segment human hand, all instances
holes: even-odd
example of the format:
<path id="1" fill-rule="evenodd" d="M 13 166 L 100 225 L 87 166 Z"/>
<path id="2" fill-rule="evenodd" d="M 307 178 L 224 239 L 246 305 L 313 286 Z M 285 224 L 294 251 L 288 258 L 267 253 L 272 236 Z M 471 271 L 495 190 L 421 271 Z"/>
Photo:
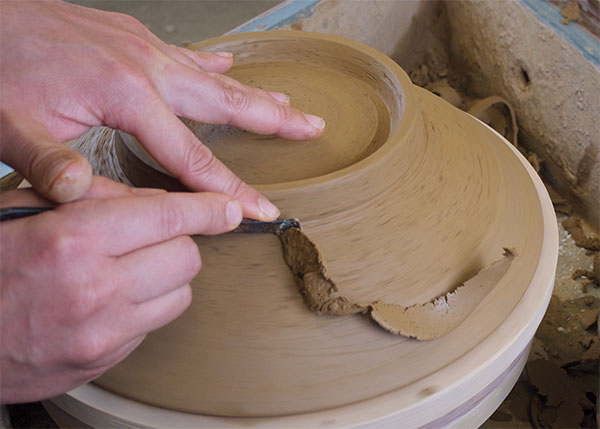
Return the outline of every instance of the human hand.
<path id="1" fill-rule="evenodd" d="M 21 402 L 43 399 L 65 392 L 98 376 L 128 355 L 142 340 L 147 333 L 170 322 L 186 309 L 191 299 L 190 281 L 200 269 L 201 261 L 197 247 L 188 234 L 219 234 L 235 228 L 242 219 L 242 209 L 238 202 L 225 195 L 209 193 L 165 193 L 155 189 L 135 189 L 95 176 L 84 199 L 61 205 L 54 210 L 30 217 L 0 223 L 0 281 L 0 333 L 3 345 L 0 350 L 1 402 Z M 50 203 L 30 190 L 18 190 L 2 194 L 2 206 L 46 206 Z"/>
<path id="2" fill-rule="evenodd" d="M 285 95 L 247 87 L 221 74 L 232 66 L 232 56 L 195 52 L 163 43 L 139 22 L 130 16 L 86 8 L 57 1 L 3 0 L 0 9 L 0 126 L 1 160 L 12 166 L 29 180 L 37 191 L 53 201 L 62 202 L 75 200 L 85 193 L 91 181 L 91 170 L 87 160 L 59 143 L 79 136 L 90 127 L 103 124 L 133 134 L 159 163 L 191 189 L 228 194 L 241 202 L 245 216 L 262 220 L 273 220 L 280 213 L 266 198 L 243 182 L 213 156 L 181 122 L 176 115 L 205 123 L 231 125 L 259 133 L 273 134 L 292 139 L 311 139 L 323 133 L 324 121 L 291 108 Z"/>

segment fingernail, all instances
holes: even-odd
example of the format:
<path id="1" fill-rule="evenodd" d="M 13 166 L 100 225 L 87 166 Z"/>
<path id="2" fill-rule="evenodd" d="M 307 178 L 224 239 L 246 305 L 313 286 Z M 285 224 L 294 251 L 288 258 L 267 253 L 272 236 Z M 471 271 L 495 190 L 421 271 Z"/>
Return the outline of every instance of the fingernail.
<path id="1" fill-rule="evenodd" d="M 164 189 L 156 188 L 134 188 L 136 187 L 130 189 L 133 191 L 131 192 L 137 195 L 146 196 L 160 194 L 168 192 Z"/>
<path id="2" fill-rule="evenodd" d="M 269 201 L 265 198 L 261 198 L 258 200 L 258 204 L 261 211 L 265 214 L 268 219 L 275 219 L 279 217 L 280 213 L 279 209 Z"/>
<path id="3" fill-rule="evenodd" d="M 228 59 L 233 57 L 233 54 L 230 52 L 217 52 L 214 54 L 224 58 L 228 58 Z"/>
<path id="4" fill-rule="evenodd" d="M 226 218 L 228 223 L 231 228 L 234 228 L 238 226 L 242 220 L 243 215 L 242 210 L 240 203 L 234 200 L 232 200 L 227 203 L 226 210 Z"/>
<path id="5" fill-rule="evenodd" d="M 276 100 L 277 102 L 288 104 L 289 102 L 289 98 L 286 94 L 278 92 L 268 92 L 270 96 Z"/>
<path id="6" fill-rule="evenodd" d="M 321 130 L 325 127 L 325 123 L 324 119 L 317 116 L 311 114 L 303 113 L 304 116 L 307 122 L 308 122 L 315 128 L 319 130 Z"/>

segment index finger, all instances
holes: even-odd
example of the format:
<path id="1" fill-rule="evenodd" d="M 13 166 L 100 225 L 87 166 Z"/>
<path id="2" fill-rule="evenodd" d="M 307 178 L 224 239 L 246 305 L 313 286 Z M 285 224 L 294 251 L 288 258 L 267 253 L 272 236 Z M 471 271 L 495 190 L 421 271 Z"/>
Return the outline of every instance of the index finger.
<path id="1" fill-rule="evenodd" d="M 81 218 L 86 219 L 84 234 L 95 236 L 97 245 L 108 254 L 112 256 L 119 256 L 144 247 L 169 240 L 175 237 L 194 234 L 213 235 L 229 231 L 238 226 L 242 219 L 242 209 L 240 203 L 226 195 L 211 193 L 166 193 L 157 195 L 103 200 L 86 200 L 58 207 L 56 212 L 74 210 L 73 222 L 81 229 Z"/>
<path id="2" fill-rule="evenodd" d="M 215 192 L 229 195 L 241 203 L 246 217 L 266 221 L 275 220 L 279 215 L 279 211 L 266 197 L 244 182 L 214 156 L 209 149 L 200 142 L 190 129 L 185 126 L 169 109 L 159 97 L 155 96 L 153 102 L 145 102 L 127 118 L 130 122 L 123 124 L 119 124 L 119 128 L 136 136 L 153 158 L 157 160 L 163 167 L 191 189 L 201 191 Z M 149 121 L 145 118 L 155 118 Z"/>

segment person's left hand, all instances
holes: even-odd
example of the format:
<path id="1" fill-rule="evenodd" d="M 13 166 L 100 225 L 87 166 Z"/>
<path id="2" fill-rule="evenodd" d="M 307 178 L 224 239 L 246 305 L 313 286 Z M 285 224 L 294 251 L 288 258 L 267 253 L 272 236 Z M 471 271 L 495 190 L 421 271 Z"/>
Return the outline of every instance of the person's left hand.
<path id="1" fill-rule="evenodd" d="M 84 195 L 91 182 L 91 169 L 86 159 L 60 144 L 82 134 L 92 126 L 105 125 L 133 134 L 159 163 L 192 190 L 225 193 L 241 202 L 245 216 L 268 221 L 276 218 L 279 212 L 264 196 L 243 182 L 220 162 L 212 154 L 175 115 L 206 123 L 231 125 L 255 132 L 303 140 L 314 138 L 323 133 L 323 119 L 292 109 L 286 95 L 248 87 L 220 74 L 228 70 L 234 61 L 230 55 L 195 52 L 165 44 L 131 16 L 91 9 L 58 1 L 2 0 L 0 11 L 0 142 L 2 146 L 0 158 L 25 176 L 38 192 L 56 202 L 72 201 Z"/>

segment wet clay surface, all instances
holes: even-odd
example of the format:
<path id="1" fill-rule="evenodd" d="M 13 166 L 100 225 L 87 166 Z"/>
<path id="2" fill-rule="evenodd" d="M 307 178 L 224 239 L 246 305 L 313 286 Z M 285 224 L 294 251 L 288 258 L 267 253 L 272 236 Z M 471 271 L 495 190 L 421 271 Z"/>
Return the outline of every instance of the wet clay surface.
<path id="1" fill-rule="evenodd" d="M 354 109 L 376 112 L 372 107 L 380 99 L 388 113 L 377 123 L 389 124 L 386 141 L 379 143 L 372 136 L 386 128 L 378 126 L 363 135 L 364 140 L 345 149 L 345 139 L 332 139 L 334 164 L 320 162 L 326 153 L 302 157 L 299 150 L 293 162 L 325 173 L 312 177 L 285 176 L 286 171 L 274 169 L 272 178 L 260 171 L 262 162 L 273 163 L 268 151 L 250 154 L 243 173 L 264 182 L 256 186 L 281 208 L 283 218 L 299 217 L 308 238 L 318 244 L 326 270 L 319 271 L 319 259 L 298 258 L 296 272 L 306 271 L 313 290 L 302 299 L 294 273 L 284 261 L 280 239 L 272 235 L 235 234 L 195 238 L 204 262 L 202 271 L 191 283 L 194 296 L 191 306 L 179 319 L 152 334 L 124 361 L 94 382 L 105 389 L 139 401 L 181 411 L 229 416 L 275 416 L 324 410 L 393 392 L 406 407 L 421 403 L 423 388 L 462 382 L 464 373 L 486 365 L 500 345 L 543 312 L 549 280 L 529 289 L 540 260 L 544 233 L 539 197 L 530 175 L 513 150 L 484 125 L 432 94 L 413 86 L 406 75 L 390 60 L 351 41 L 338 45 L 326 36 L 302 35 L 277 35 L 270 46 L 262 45 L 261 38 L 274 36 L 266 34 L 253 36 L 243 35 L 209 47 L 218 51 L 233 51 L 237 62 L 231 73 L 252 72 L 253 58 L 265 64 L 264 74 L 284 61 L 308 65 L 297 69 L 309 73 L 315 64 L 335 72 L 310 74 L 316 86 L 336 88 L 339 73 L 361 80 L 376 97 L 358 96 L 353 101 Z M 477 303 L 470 301 L 461 324 L 453 320 L 446 334 L 425 342 L 389 334 L 358 312 L 377 302 L 415 309 L 450 294 L 488 265 L 503 260 L 502 248 L 515 248 L 519 256 L 497 266 L 495 287 L 486 287 Z M 330 136 L 361 135 L 361 123 L 326 117 Z M 297 94 L 292 103 L 310 103 L 296 87 L 298 78 L 276 87 L 255 81 L 266 89 Z M 428 332 L 412 332 L 417 336 L 438 336 L 438 326 L 428 326 Z M 258 137 L 240 133 L 260 150 Z M 294 154 L 296 142 L 284 142 L 284 150 Z M 133 184 L 148 186 L 155 184 L 137 182 L 127 173 Z M 482 377 L 495 377 L 485 370 Z"/>
<path id="2" fill-rule="evenodd" d="M 313 64 L 302 64 L 287 62 L 261 63 L 235 66 L 227 75 L 245 84 L 267 90 L 281 90 L 289 96 L 293 107 L 323 117 L 327 124 L 337 124 L 343 121 L 353 125 L 345 127 L 327 126 L 322 136 L 315 140 L 302 142 L 292 141 L 271 135 L 260 135 L 243 131 L 233 127 L 205 125 L 187 122 L 201 141 L 210 148 L 214 155 L 221 160 L 243 180 L 254 185 L 287 182 L 321 176 L 355 164 L 375 152 L 388 139 L 390 128 L 390 118 L 385 104 L 368 82 L 345 71 Z"/>

